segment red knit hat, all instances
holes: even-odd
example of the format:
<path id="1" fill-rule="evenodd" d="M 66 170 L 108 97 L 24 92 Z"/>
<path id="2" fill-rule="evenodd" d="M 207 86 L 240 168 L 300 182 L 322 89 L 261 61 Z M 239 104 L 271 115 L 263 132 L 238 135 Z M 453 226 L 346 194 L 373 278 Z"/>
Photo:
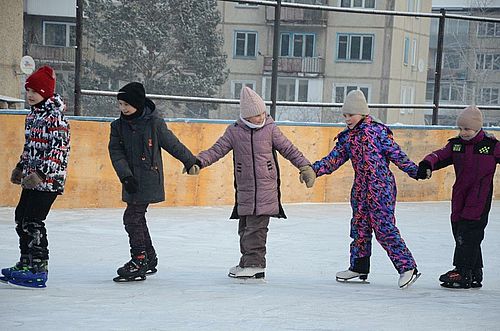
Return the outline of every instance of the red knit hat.
<path id="1" fill-rule="evenodd" d="M 25 89 L 31 88 L 41 95 L 45 99 L 51 98 L 54 94 L 56 78 L 54 70 L 48 66 L 41 67 L 31 75 L 27 79 L 25 85 Z"/>

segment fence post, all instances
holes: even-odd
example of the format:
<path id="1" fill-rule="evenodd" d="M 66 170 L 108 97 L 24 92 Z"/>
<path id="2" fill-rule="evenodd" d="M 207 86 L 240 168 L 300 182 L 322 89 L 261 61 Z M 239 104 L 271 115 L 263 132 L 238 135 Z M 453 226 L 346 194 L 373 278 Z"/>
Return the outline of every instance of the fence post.
<path id="1" fill-rule="evenodd" d="M 437 45 L 436 62 L 435 70 L 434 91 L 434 103 L 432 119 L 432 125 L 437 125 L 438 123 L 439 102 L 440 98 L 440 89 L 442 66 L 443 55 L 444 39 L 444 35 L 446 14 L 446 10 L 443 8 L 440 9 L 441 16 L 439 19 L 439 25 Z"/>
<path id="2" fill-rule="evenodd" d="M 75 70 L 74 93 L 74 116 L 81 116 L 81 86 L 80 81 L 81 71 L 82 49 L 82 39 L 83 7 L 83 0 L 77 0 L 76 3 L 76 38 L 75 61 Z"/>
<path id="3" fill-rule="evenodd" d="M 278 69 L 280 37 L 279 32 L 280 28 L 281 10 L 281 0 L 276 0 L 277 3 L 275 7 L 274 24 L 273 49 L 272 69 L 271 86 L 271 101 L 270 114 L 273 119 L 275 119 L 276 113 L 277 88 Z"/>

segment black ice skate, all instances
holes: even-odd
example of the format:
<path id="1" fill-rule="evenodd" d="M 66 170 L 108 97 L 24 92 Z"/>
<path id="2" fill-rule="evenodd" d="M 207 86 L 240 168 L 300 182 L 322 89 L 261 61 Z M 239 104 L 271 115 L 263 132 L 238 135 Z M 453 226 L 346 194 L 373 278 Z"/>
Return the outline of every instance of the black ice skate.
<path id="1" fill-rule="evenodd" d="M 472 270 L 468 269 L 456 269 L 449 272 L 440 276 L 439 280 L 444 282 L 440 284 L 442 287 L 454 289 L 467 289 L 471 288 L 472 278 Z"/>
<path id="2" fill-rule="evenodd" d="M 117 270 L 118 276 L 112 279 L 114 280 L 112 281 L 119 282 L 142 281 L 146 279 L 146 273 L 148 269 L 148 262 L 145 251 L 131 256 L 131 260 Z"/>
<path id="3" fill-rule="evenodd" d="M 368 280 L 367 282 L 368 274 L 366 273 L 361 273 L 353 271 L 349 269 L 346 269 L 348 270 L 337 272 L 336 275 L 336 280 L 339 282 L 360 283 L 369 284 Z"/>
<path id="4" fill-rule="evenodd" d="M 483 273 L 482 268 L 472 269 L 472 276 L 471 287 L 474 288 L 480 288 L 482 287 Z"/>

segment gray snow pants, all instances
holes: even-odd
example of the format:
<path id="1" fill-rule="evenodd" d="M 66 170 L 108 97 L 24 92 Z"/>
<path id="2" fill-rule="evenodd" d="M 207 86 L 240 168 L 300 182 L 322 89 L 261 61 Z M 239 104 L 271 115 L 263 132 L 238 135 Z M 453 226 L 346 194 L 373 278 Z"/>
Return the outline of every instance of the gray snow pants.
<path id="1" fill-rule="evenodd" d="M 238 233 L 240 237 L 240 250 L 242 254 L 239 265 L 241 267 L 257 267 L 266 268 L 266 261 L 265 257 L 266 253 L 266 245 L 268 228 L 270 217 L 268 216 L 259 216 L 251 215 L 249 216 L 241 216 L 239 220 L 239 226 Z"/>

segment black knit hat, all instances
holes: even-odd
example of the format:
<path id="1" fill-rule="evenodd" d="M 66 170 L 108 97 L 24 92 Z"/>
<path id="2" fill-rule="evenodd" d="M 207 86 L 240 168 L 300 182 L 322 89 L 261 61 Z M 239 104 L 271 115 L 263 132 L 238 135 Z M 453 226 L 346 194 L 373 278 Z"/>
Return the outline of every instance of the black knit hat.
<path id="1" fill-rule="evenodd" d="M 142 110 L 144 107 L 146 98 L 145 95 L 145 91 L 144 87 L 141 83 L 137 82 L 133 82 L 127 84 L 120 89 L 117 96 L 117 100 L 122 100 L 126 102 L 130 105 L 139 110 Z"/>

